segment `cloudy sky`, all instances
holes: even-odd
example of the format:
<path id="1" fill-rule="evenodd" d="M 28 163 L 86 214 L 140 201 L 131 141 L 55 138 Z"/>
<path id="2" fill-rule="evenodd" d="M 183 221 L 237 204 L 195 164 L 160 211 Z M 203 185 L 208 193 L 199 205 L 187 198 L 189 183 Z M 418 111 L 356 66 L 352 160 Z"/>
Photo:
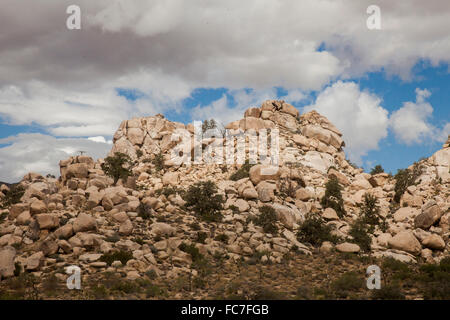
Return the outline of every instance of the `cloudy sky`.
<path id="1" fill-rule="evenodd" d="M 224 123 L 240 118 L 246 108 L 259 105 L 264 99 L 279 98 L 290 102 L 302 112 L 315 109 L 329 118 L 343 132 L 347 145 L 345 152 L 351 160 L 367 169 L 379 163 L 392 172 L 437 151 L 450 133 L 450 83 L 449 79 L 450 41 L 450 5 L 447 0 L 384 1 L 304 0 L 289 1 L 263 0 L 151 0 L 40 0 L 0 0 L 0 181 L 15 182 L 29 171 L 58 174 L 58 161 L 82 150 L 96 158 L 103 157 L 110 148 L 112 136 L 122 120 L 137 116 L 162 113 L 170 120 L 186 122 L 214 117 Z M 368 5 L 377 4 L 381 11 L 381 30 L 369 30 L 366 26 Z M 66 26 L 68 5 L 78 5 L 81 10 L 81 30 L 69 30 Z"/>

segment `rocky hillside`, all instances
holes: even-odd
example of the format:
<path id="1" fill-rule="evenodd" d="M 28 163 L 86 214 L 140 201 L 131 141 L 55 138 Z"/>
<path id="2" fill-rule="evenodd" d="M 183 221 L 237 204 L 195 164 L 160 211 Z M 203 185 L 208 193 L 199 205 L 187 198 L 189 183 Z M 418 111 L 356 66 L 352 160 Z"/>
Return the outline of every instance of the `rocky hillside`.
<path id="1" fill-rule="evenodd" d="M 323 116 L 314 111 L 300 115 L 296 108 L 282 101 L 269 100 L 262 103 L 261 107 L 248 109 L 241 120 L 226 125 L 230 133 L 279 129 L 279 168 L 270 174 L 263 174 L 270 164 L 177 164 L 171 151 L 177 147 L 186 151 L 181 139 L 173 139 L 173 134 L 182 128 L 193 138 L 195 127 L 169 121 L 160 115 L 123 121 L 115 134 L 110 157 L 119 152 L 129 155 L 134 162 L 131 177 L 115 185 L 102 169 L 103 159 L 96 161 L 87 156 L 79 156 L 60 161 L 61 175 L 59 179 L 46 178 L 36 173 L 28 173 L 20 183 L 22 191 L 2 185 L 0 195 L 4 208 L 0 213 L 0 277 L 4 279 L 28 273 L 38 277 L 51 272 L 58 280 L 65 281 L 64 268 L 70 265 L 79 265 L 85 280 L 96 275 L 119 274 L 131 281 L 153 274 L 166 281 L 186 275 L 198 280 L 204 276 L 201 264 L 210 259 L 223 261 L 224 265 L 233 265 L 238 261 L 256 261 L 263 264 L 280 264 L 287 255 L 296 254 L 315 261 L 317 255 L 341 253 L 380 259 L 388 257 L 407 263 L 438 263 L 449 254 L 450 216 L 450 137 L 442 149 L 429 158 L 419 161 L 395 178 L 385 173 L 368 174 L 348 163 L 343 148 L 345 144 L 339 130 Z M 223 144 L 223 140 L 213 137 L 202 140 L 202 150 Z M 205 219 L 204 210 L 214 206 L 214 219 Z M 251 152 L 250 138 L 245 140 L 246 153 Z M 212 186 L 197 183 L 212 180 Z M 238 151 L 237 142 L 231 147 Z"/>

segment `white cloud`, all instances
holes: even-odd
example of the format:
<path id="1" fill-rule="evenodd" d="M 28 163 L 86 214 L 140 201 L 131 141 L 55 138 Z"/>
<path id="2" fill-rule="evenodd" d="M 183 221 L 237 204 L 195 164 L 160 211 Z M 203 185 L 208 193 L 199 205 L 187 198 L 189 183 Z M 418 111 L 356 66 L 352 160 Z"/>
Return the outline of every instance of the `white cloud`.
<path id="1" fill-rule="evenodd" d="M 72 155 L 76 155 L 80 151 L 84 151 L 86 155 L 92 156 L 95 159 L 105 157 L 111 147 L 108 143 L 96 142 L 86 139 L 58 139 L 49 135 L 37 134 L 19 134 L 19 135 L 6 138 L 0 140 L 0 144 L 6 144 L 6 146 L 0 148 L 0 181 L 9 182 L 18 182 L 27 172 L 36 172 L 45 175 L 49 173 L 59 177 L 59 169 L 58 164 L 60 160 L 65 159 Z"/>
<path id="2" fill-rule="evenodd" d="M 387 136 L 388 122 L 388 111 L 380 105 L 381 99 L 375 95 L 364 91 L 360 91 L 359 86 L 353 82 L 347 82 L 339 81 L 327 88 L 318 95 L 314 104 L 304 108 L 304 112 L 315 110 L 328 118 L 342 133 L 346 146 L 345 150 L 350 160 L 360 164 L 362 163 L 362 156 L 366 155 L 370 150 L 377 149 L 379 141 Z"/>
<path id="3" fill-rule="evenodd" d="M 394 112 L 392 114 L 390 118 L 390 126 L 395 134 L 397 140 L 408 145 L 427 142 L 440 141 L 445 141 L 450 131 L 450 123 L 447 123 L 441 130 L 430 123 L 433 111 L 432 105 L 425 100 L 432 94 L 426 89 L 422 90 L 416 87 L 416 101 L 414 102 L 409 101 L 403 103 L 403 106 Z"/>

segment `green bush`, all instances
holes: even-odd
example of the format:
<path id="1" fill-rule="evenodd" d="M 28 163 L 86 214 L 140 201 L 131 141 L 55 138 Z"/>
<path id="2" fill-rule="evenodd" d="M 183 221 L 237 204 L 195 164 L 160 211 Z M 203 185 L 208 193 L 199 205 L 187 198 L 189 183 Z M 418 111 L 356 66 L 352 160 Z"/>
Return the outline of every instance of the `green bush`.
<path id="1" fill-rule="evenodd" d="M 401 291 L 400 287 L 397 285 L 386 285 L 388 286 L 383 286 L 379 289 L 372 290 L 372 296 L 371 294 L 372 299 L 379 300 L 404 300 L 405 296 Z"/>
<path id="2" fill-rule="evenodd" d="M 215 120 L 213 119 L 209 119 L 211 120 L 204 120 L 202 124 L 202 133 L 204 133 L 209 130 L 217 128 L 217 124 Z"/>
<path id="3" fill-rule="evenodd" d="M 337 236 L 331 234 L 332 228 L 331 226 L 326 224 L 325 220 L 317 214 L 313 214 L 309 213 L 305 220 L 301 225 L 297 234 L 297 240 L 304 243 L 308 243 L 314 246 L 320 246 L 324 241 L 328 241 L 336 243 L 340 240 Z"/>
<path id="4" fill-rule="evenodd" d="M 2 204 L 0 208 L 6 208 L 14 204 L 19 203 L 25 191 L 24 187 L 19 184 L 15 184 L 17 185 L 12 185 L 8 191 L 7 190 L 4 197 L 2 200 Z"/>
<path id="5" fill-rule="evenodd" d="M 366 252 L 370 251 L 372 241 L 367 227 L 363 222 L 362 220 L 358 219 L 358 220 L 354 222 L 351 226 L 349 233 L 349 235 L 353 238 L 352 242 L 358 244 L 361 249 L 361 250 Z"/>
<path id="6" fill-rule="evenodd" d="M 380 165 L 376 165 L 373 169 L 372 167 L 370 174 L 373 175 L 381 173 L 384 173 L 384 170 L 382 166 Z"/>
<path id="7" fill-rule="evenodd" d="M 256 217 L 254 223 L 257 225 L 262 227 L 265 233 L 268 233 L 275 234 L 279 231 L 276 225 L 277 217 L 275 210 L 270 206 L 265 205 L 259 208 L 259 210 L 260 214 Z"/>
<path id="8" fill-rule="evenodd" d="M 396 181 L 394 191 L 395 191 L 394 198 L 395 203 L 399 203 L 402 196 L 408 187 L 414 185 L 418 177 L 422 174 L 423 170 L 423 166 L 416 162 L 411 170 L 409 169 L 399 169 L 397 173 L 394 177 Z"/>
<path id="9" fill-rule="evenodd" d="M 229 237 L 225 234 L 220 234 L 216 236 L 215 239 L 217 241 L 223 242 L 224 243 L 228 243 Z"/>
<path id="10" fill-rule="evenodd" d="M 342 189 L 338 181 L 335 177 L 332 177 L 325 185 L 326 188 L 325 193 L 321 200 L 321 204 L 325 210 L 325 208 L 333 208 L 336 212 L 339 217 L 343 218 L 346 212 L 345 212 L 342 195 L 341 191 Z"/>
<path id="11" fill-rule="evenodd" d="M 364 288 L 364 279 L 359 275 L 355 272 L 346 272 L 339 278 L 332 283 L 332 287 L 337 296 L 341 298 L 345 298 L 349 296 L 353 292 L 358 291 Z"/>
<path id="12" fill-rule="evenodd" d="M 223 210 L 223 206 L 224 200 L 223 196 L 217 193 L 217 187 L 214 182 L 210 181 L 205 181 L 203 182 L 198 182 L 190 186 L 187 191 L 184 195 L 184 200 L 186 201 L 185 206 L 187 209 L 195 211 L 200 217 L 206 221 L 221 221 L 222 216 L 220 211 Z"/>
<path id="13" fill-rule="evenodd" d="M 119 251 L 108 253 L 103 254 L 100 258 L 100 261 L 105 262 L 109 265 L 110 265 L 115 261 L 120 261 L 125 266 L 127 262 L 133 258 L 131 252 L 127 251 L 121 251 L 123 250 Z"/>
<path id="14" fill-rule="evenodd" d="M 249 161 L 250 160 L 246 160 L 244 164 L 235 172 L 230 176 L 230 180 L 235 181 L 237 181 L 244 178 L 248 178 L 249 176 L 249 172 L 252 166 L 254 166 L 254 164 L 250 164 Z"/>
<path id="15" fill-rule="evenodd" d="M 149 205 L 142 202 L 141 201 L 137 209 L 138 216 L 145 220 L 151 219 L 153 216 L 152 212 L 152 208 Z"/>
<path id="16" fill-rule="evenodd" d="M 154 160 L 153 158 L 152 163 L 155 167 L 155 170 L 158 172 L 164 169 L 164 157 L 162 153 L 163 152 L 159 152 L 159 153 L 155 155 Z"/>
<path id="17" fill-rule="evenodd" d="M 114 181 L 115 186 L 120 178 L 124 182 L 132 173 L 131 169 L 133 165 L 131 158 L 126 154 L 118 152 L 113 155 L 114 156 L 109 156 L 105 158 L 105 162 L 101 165 L 102 169 L 106 175 L 111 177 Z"/>

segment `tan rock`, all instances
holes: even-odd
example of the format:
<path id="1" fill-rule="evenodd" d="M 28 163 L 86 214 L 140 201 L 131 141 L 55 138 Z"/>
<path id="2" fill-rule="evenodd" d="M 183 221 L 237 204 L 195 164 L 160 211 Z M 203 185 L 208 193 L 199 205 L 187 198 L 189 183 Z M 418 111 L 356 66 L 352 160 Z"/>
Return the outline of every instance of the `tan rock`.
<path id="1" fill-rule="evenodd" d="M 444 240 L 440 236 L 436 234 L 433 234 L 423 239 L 422 244 L 426 247 L 435 250 L 441 250 L 445 249 L 445 244 Z"/>
<path id="2" fill-rule="evenodd" d="M 39 214 L 35 216 L 41 230 L 44 229 L 53 229 L 58 227 L 59 225 L 59 219 L 56 215 L 48 214 Z"/>
<path id="3" fill-rule="evenodd" d="M 35 200 L 31 203 L 30 208 L 30 214 L 33 215 L 47 212 L 47 207 L 44 201 L 40 200 Z"/>
<path id="4" fill-rule="evenodd" d="M 94 230 L 96 230 L 97 224 L 95 219 L 91 216 L 85 213 L 81 212 L 77 217 L 74 222 L 73 225 L 73 231 L 76 233 L 80 232 L 84 232 Z"/>
<path id="5" fill-rule="evenodd" d="M 339 218 L 335 210 L 331 208 L 326 208 L 323 213 L 322 216 L 324 219 L 329 220 L 339 220 Z"/>
<path id="6" fill-rule="evenodd" d="M 59 239 L 69 239 L 74 233 L 73 227 L 72 224 L 68 223 L 54 231 L 54 235 Z"/>
<path id="7" fill-rule="evenodd" d="M 88 172 L 89 166 L 85 163 L 75 163 L 67 166 L 67 170 L 65 175 L 66 179 L 74 178 L 83 179 L 88 177 Z"/>
<path id="8" fill-rule="evenodd" d="M 399 209 L 394 213 L 394 220 L 397 222 L 401 222 L 407 220 L 407 219 L 416 217 L 419 213 L 419 210 L 409 207 L 403 207 Z"/>
<path id="9" fill-rule="evenodd" d="M 434 200 L 432 200 L 428 202 L 422 207 L 422 213 L 417 216 L 416 217 L 414 221 L 415 222 L 415 226 L 416 228 L 427 229 L 429 228 L 441 218 L 442 214 L 443 214 L 441 210 Z"/>
<path id="10" fill-rule="evenodd" d="M 389 246 L 392 248 L 408 252 L 415 255 L 419 255 L 421 252 L 422 248 L 419 241 L 417 239 L 411 231 L 401 231 L 388 241 Z"/>
<path id="11" fill-rule="evenodd" d="M 335 169 L 336 168 L 331 167 L 328 172 L 328 178 L 334 178 L 338 180 L 340 184 L 346 186 L 350 185 L 350 182 L 346 176 L 342 173 Z"/>
<path id="12" fill-rule="evenodd" d="M 275 194 L 274 193 L 276 189 L 276 185 L 265 181 L 261 181 L 256 187 L 256 188 L 258 195 L 259 200 L 263 202 L 267 202 L 271 201 L 275 198 Z"/>
<path id="13" fill-rule="evenodd" d="M 254 185 L 256 185 L 260 183 L 258 182 L 269 180 L 278 180 L 280 173 L 279 167 L 276 166 L 266 165 L 257 164 L 257 165 L 252 166 L 249 172 L 250 178 L 250 179 Z"/>
<path id="14" fill-rule="evenodd" d="M 340 252 L 347 253 L 356 253 L 360 251 L 360 248 L 357 244 L 345 242 L 337 245 L 336 246 L 336 250 Z"/>
<path id="15" fill-rule="evenodd" d="M 122 235 L 129 235 L 131 234 L 133 230 L 133 226 L 131 221 L 128 219 L 120 225 L 119 230 L 119 234 Z"/>
<path id="16" fill-rule="evenodd" d="M 14 261 L 16 254 L 16 250 L 13 248 L 15 247 L 7 246 L 1 249 L 0 250 L 0 279 L 2 278 L 6 278 L 14 276 L 14 272 L 15 268 Z"/>
<path id="17" fill-rule="evenodd" d="M 178 172 L 169 172 L 165 173 L 162 179 L 163 185 L 178 186 L 179 184 L 179 176 Z"/>
<path id="18" fill-rule="evenodd" d="M 28 271 L 34 271 L 39 270 L 39 269 L 43 262 L 45 257 L 44 258 L 44 254 L 42 251 L 38 251 L 40 252 L 37 252 L 28 257 L 25 262 L 25 269 Z"/>

